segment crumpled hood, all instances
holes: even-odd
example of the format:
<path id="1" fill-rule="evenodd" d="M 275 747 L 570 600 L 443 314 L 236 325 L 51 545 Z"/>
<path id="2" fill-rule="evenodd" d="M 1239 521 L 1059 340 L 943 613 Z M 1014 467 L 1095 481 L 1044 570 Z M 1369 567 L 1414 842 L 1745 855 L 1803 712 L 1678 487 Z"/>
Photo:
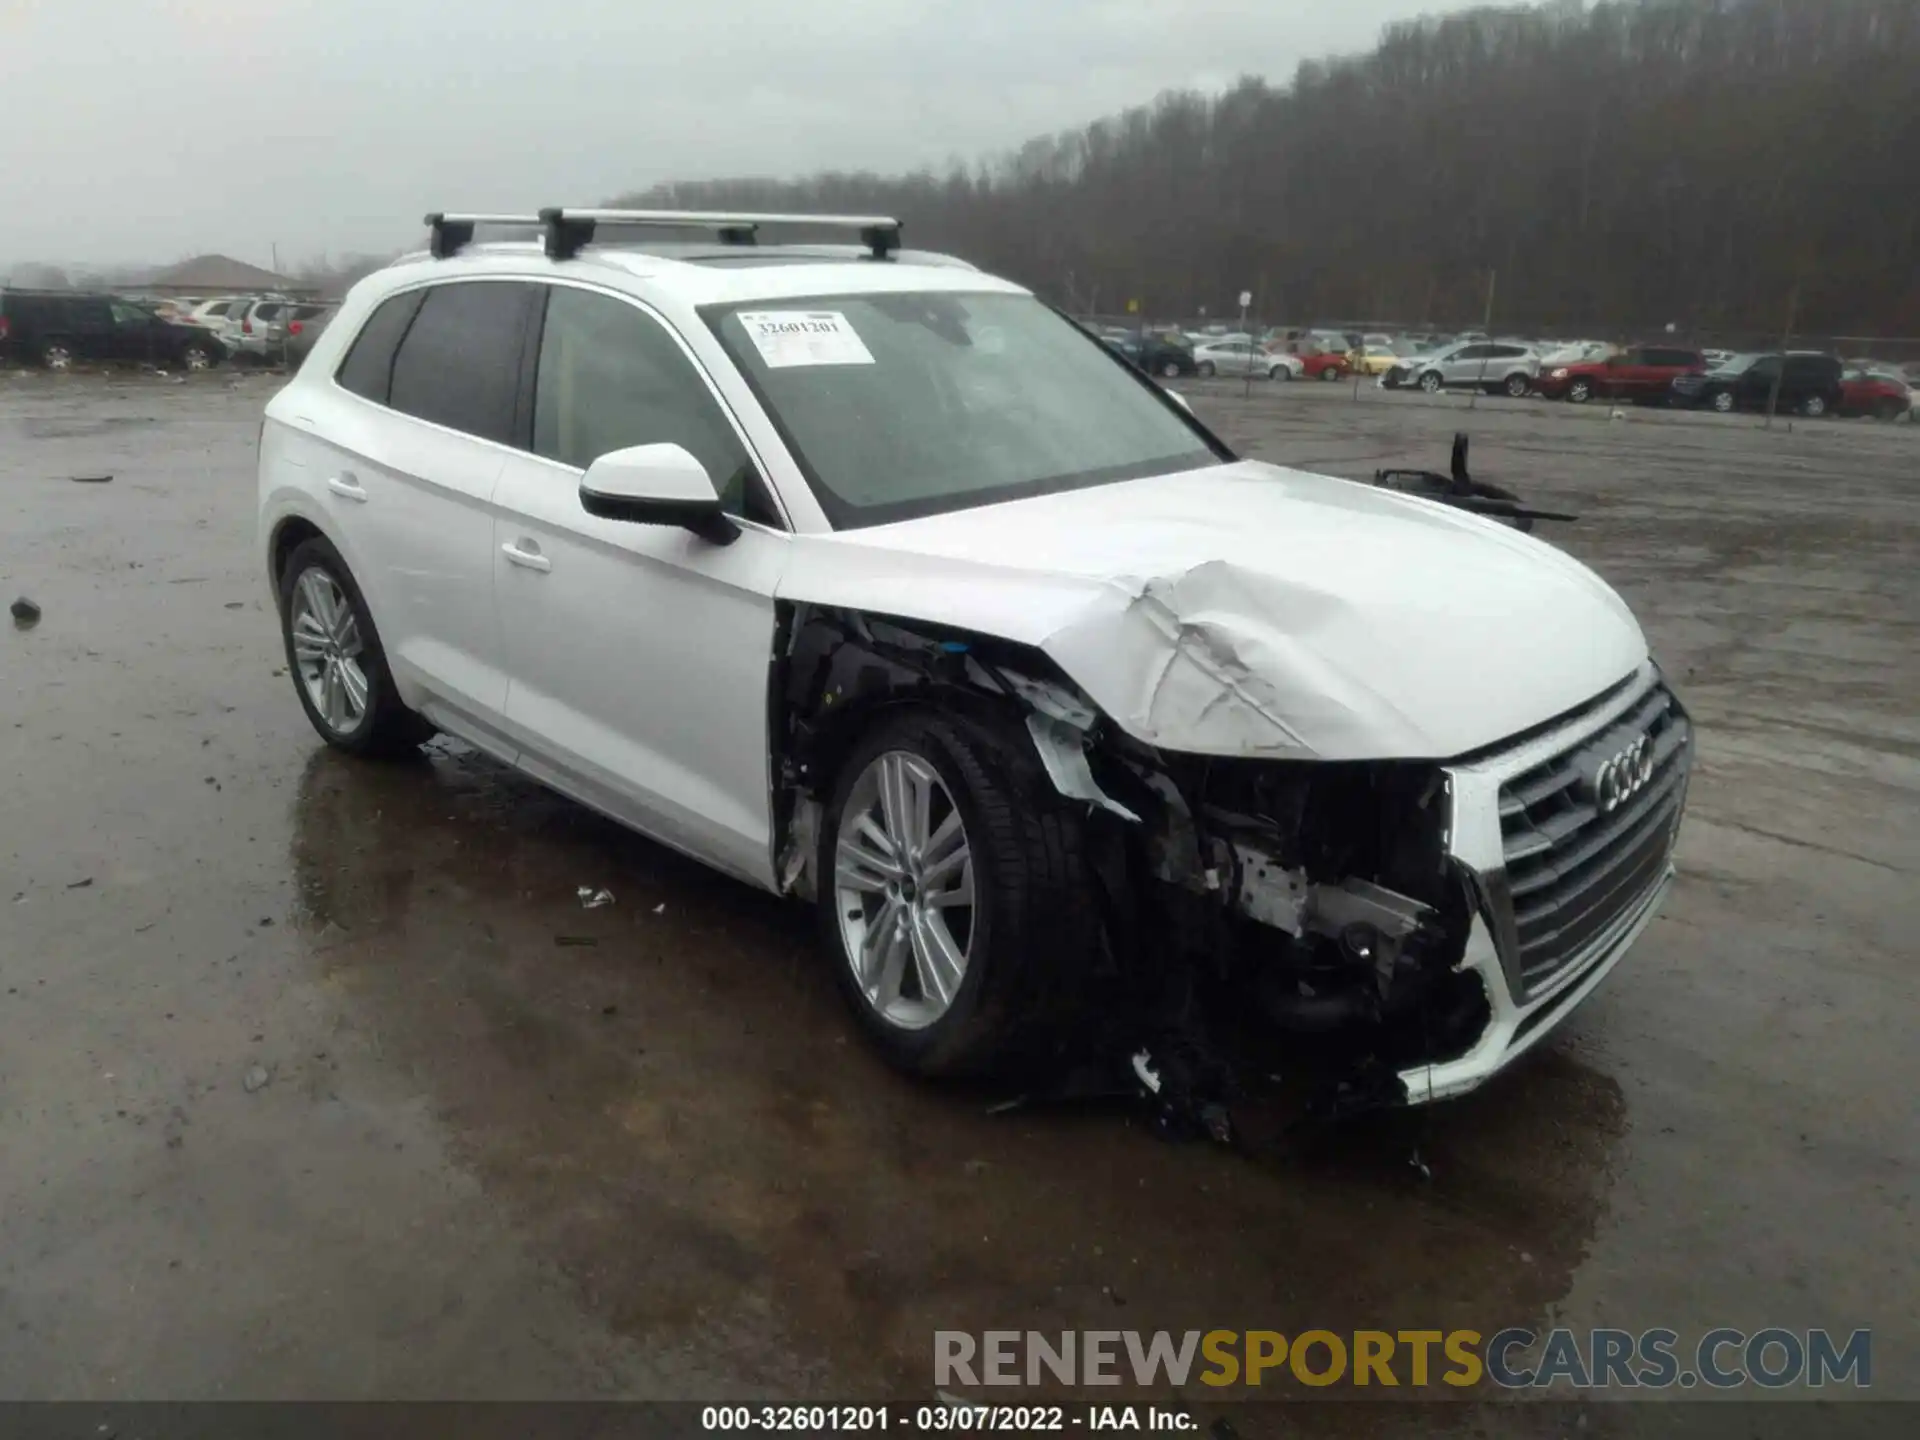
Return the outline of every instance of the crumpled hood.
<path id="1" fill-rule="evenodd" d="M 1620 598 L 1588 569 L 1549 545 L 1461 511 L 1373 487 L 1243 460 L 1229 465 L 993 505 L 881 527 L 797 538 L 781 598 L 930 621 L 1011 639 L 1044 650 L 1118 726 L 1140 740 L 1176 752 L 1332 759 L 1446 758 L 1494 743 L 1577 706 L 1640 666 L 1648 654 L 1640 628 Z"/>

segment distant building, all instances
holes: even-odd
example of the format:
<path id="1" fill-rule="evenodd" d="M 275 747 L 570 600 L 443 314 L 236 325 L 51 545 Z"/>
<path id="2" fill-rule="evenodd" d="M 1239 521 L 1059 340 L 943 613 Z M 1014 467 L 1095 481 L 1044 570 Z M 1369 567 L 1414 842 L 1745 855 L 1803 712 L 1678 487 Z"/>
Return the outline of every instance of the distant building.
<path id="1" fill-rule="evenodd" d="M 279 292 L 291 295 L 317 294 L 317 287 L 226 256 L 210 254 L 186 260 L 157 272 L 139 288 L 155 296 L 209 296 L 238 293 Z"/>

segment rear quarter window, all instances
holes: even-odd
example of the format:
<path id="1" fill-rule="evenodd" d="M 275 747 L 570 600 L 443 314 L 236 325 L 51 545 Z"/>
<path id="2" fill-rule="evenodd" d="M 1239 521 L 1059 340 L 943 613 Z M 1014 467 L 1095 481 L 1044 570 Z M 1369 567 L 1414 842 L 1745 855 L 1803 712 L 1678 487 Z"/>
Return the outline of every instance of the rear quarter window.
<path id="1" fill-rule="evenodd" d="M 425 292 L 416 290 L 391 297 L 376 307 L 353 342 L 336 376 L 337 383 L 347 390 L 383 405 L 388 404 L 394 360 L 398 347 L 417 311 Z"/>

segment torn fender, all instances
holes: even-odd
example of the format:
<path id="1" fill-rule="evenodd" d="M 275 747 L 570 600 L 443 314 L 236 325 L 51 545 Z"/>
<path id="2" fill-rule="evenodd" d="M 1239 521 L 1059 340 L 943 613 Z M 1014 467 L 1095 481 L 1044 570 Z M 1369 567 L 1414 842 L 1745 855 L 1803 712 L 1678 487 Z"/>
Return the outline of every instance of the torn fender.
<path id="1" fill-rule="evenodd" d="M 780 597 L 941 624 L 1016 641 L 1043 651 L 1124 731 L 1142 742 L 1182 753 L 1345 760 L 1452 757 L 1501 740 L 1581 704 L 1640 665 L 1648 653 L 1640 629 L 1619 597 L 1584 566 L 1542 542 L 1451 508 L 1357 484 L 1244 461 L 1180 474 L 1103 485 L 860 530 L 796 536 Z"/>

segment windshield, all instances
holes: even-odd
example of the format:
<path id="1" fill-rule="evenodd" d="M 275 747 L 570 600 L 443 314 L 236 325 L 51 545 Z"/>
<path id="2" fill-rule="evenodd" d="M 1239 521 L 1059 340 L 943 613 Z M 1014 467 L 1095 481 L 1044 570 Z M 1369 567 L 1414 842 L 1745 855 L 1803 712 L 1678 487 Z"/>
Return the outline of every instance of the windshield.
<path id="1" fill-rule="evenodd" d="M 1725 360 L 1715 367 L 1717 373 L 1729 374 L 1742 372 L 1751 368 L 1767 356 L 1757 353 L 1736 355 Z"/>
<path id="2" fill-rule="evenodd" d="M 854 528 L 1010 499 L 1217 464 L 1224 458 L 1174 406 L 1108 350 L 1030 296 L 933 292 L 820 297 L 705 307 L 702 313 L 762 399 L 835 528 Z"/>

